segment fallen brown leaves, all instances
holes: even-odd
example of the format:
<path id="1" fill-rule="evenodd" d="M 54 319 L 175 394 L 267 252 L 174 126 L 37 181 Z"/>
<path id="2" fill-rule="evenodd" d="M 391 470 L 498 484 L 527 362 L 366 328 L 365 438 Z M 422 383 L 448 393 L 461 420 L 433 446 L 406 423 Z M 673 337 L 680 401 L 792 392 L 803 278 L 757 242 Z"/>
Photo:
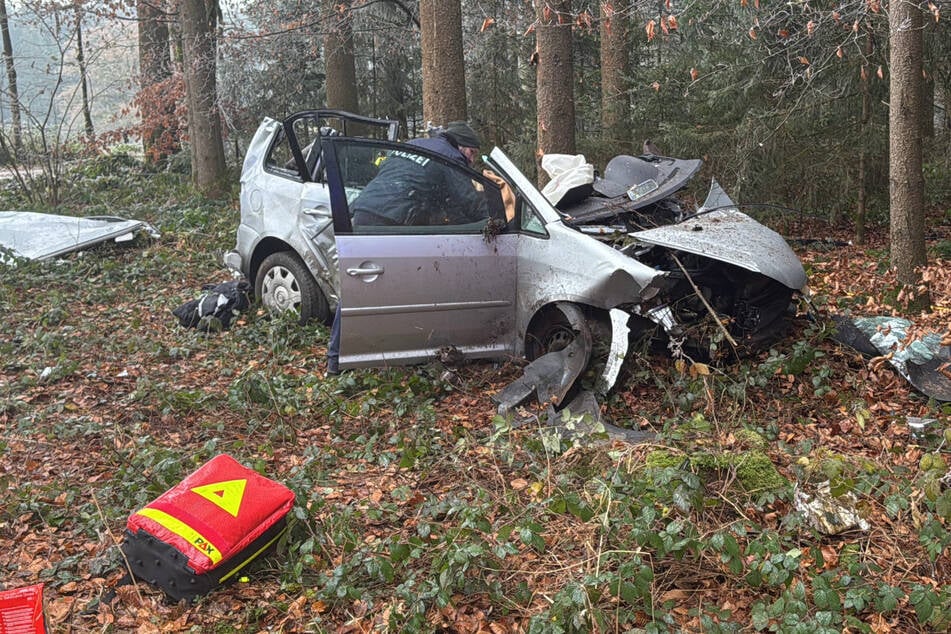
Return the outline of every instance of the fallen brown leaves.
<path id="1" fill-rule="evenodd" d="M 117 451 L 135 450 L 136 434 L 152 434 L 183 455 L 209 440 L 248 447 L 276 479 L 307 465 L 312 448 L 333 448 L 343 455 L 356 443 L 322 418 L 272 412 L 266 423 L 282 420 L 295 431 L 292 438 L 273 440 L 249 428 L 247 418 L 227 407 L 180 409 L 144 396 L 149 381 L 165 380 L 171 391 L 226 395 L 237 371 L 257 370 L 258 359 L 215 360 L 213 349 L 200 349 L 187 359 L 141 352 L 143 346 L 164 346 L 182 336 L 169 330 L 167 315 L 142 313 L 139 338 L 122 357 L 76 343 L 72 349 L 79 370 L 56 382 L 36 381 L 0 410 L 0 480 L 7 505 L 14 490 L 28 488 L 38 507 L 16 514 L 4 507 L 0 519 L 0 558 L 6 587 L 25 585 L 41 578 L 60 579 L 47 585 L 46 604 L 52 631 L 184 632 L 209 631 L 222 622 L 233 622 L 236 630 L 298 631 L 320 614 L 340 632 L 367 632 L 384 627 L 393 605 L 370 605 L 359 599 L 330 606 L 306 593 L 284 591 L 274 576 L 259 575 L 250 583 L 238 583 L 193 606 L 168 605 L 149 588 L 119 587 L 115 602 L 83 612 L 121 578 L 112 536 L 122 534 L 123 517 L 87 519 L 91 532 L 69 521 L 69 510 L 97 495 L 115 471 Z M 738 415 L 759 425 L 776 424 L 780 441 L 791 447 L 802 443 L 889 471 L 915 469 L 923 450 L 901 422 L 904 416 L 928 414 L 928 404 L 886 365 L 870 364 L 851 351 L 827 341 L 821 347 L 831 371 L 830 390 L 819 396 L 803 376 L 775 376 L 768 390 L 749 390 L 745 402 L 731 402 L 712 392 L 698 406 L 713 420 Z M 310 494 L 325 504 L 317 519 L 330 521 L 338 504 L 371 514 L 397 499 L 400 521 L 365 521 L 360 538 L 369 544 L 414 533 L 424 495 L 440 496 L 468 483 L 498 499 L 533 502 L 550 493 L 551 481 L 508 467 L 479 442 L 471 444 L 465 469 L 437 461 L 425 472 L 369 460 L 343 463 Z M 507 569 L 498 573 L 507 584 L 523 580 L 534 599 L 503 614 L 480 593 L 454 596 L 450 605 L 432 608 L 425 618 L 433 629 L 483 634 L 522 633 L 529 618 L 548 607 L 547 600 L 570 578 L 597 569 L 597 525 L 565 514 L 550 517 L 543 553 L 524 546 L 505 560 Z M 903 314 L 910 296 L 887 270 L 880 270 L 881 235 L 868 247 L 850 246 L 800 251 L 811 272 L 810 285 L 824 315 L 849 308 L 856 314 Z M 873 531 L 820 544 L 826 570 L 836 566 L 847 545 L 856 546 L 888 582 L 945 583 L 951 569 L 945 554 L 932 567 L 917 537 L 914 507 L 892 518 L 878 503 L 867 507 Z M 730 586 L 720 563 L 666 562 L 655 570 L 654 590 L 659 601 L 671 603 L 674 618 L 684 630 L 698 630 L 697 606 L 717 606 L 742 623 L 760 594 L 745 586 Z M 465 432 L 479 439 L 491 435 L 494 407 L 489 396 L 518 374 L 518 367 L 475 364 L 457 370 L 457 391 L 436 403 L 434 424 L 447 439 Z M 656 356 L 631 362 L 649 377 L 624 383 L 607 413 L 631 426 L 656 431 L 659 421 L 683 415 L 650 375 L 677 372 L 670 360 Z M 910 316 L 919 331 L 941 332 L 951 342 L 951 265 L 938 259 L 923 273 L 922 283 L 933 301 L 931 311 Z M 101 304 L 71 318 L 70 326 L 92 338 L 97 330 L 120 329 L 133 310 L 114 311 Z M 740 504 L 708 517 L 710 533 L 743 515 L 776 529 L 786 509 L 780 504 L 765 512 Z M 285 371 L 294 377 L 315 373 L 323 348 L 303 349 Z M 898 631 L 908 625 L 903 616 L 869 616 L 868 625 L 876 632 Z M 649 447 L 612 445 L 630 470 L 642 464 Z M 0 386 L 20 380 L 25 369 L 0 365 Z M 589 456 L 569 450 L 550 468 L 553 473 Z M 17 420 L 26 413 L 43 422 L 40 429 L 21 435 Z M 788 454 L 771 449 L 769 454 L 788 477 L 794 477 Z M 744 443 L 728 430 L 718 440 L 723 448 L 742 451 Z M 368 421 L 362 415 L 347 413 L 343 425 L 357 432 Z M 787 341 L 797 341 L 807 324 L 800 322 Z M 869 414 L 858 417 L 853 402 L 865 403 Z M 705 367 L 690 378 L 705 381 L 711 372 Z M 56 510 L 58 518 L 44 517 L 38 508 Z M 241 326 L 221 337 L 239 336 Z M 71 574 L 56 578 L 58 566 Z"/>

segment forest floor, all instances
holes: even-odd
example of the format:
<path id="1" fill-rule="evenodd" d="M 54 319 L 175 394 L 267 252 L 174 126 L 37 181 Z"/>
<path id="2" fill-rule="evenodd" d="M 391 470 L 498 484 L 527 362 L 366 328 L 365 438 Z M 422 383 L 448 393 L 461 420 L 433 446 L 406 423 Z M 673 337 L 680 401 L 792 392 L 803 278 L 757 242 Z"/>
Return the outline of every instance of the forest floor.
<path id="1" fill-rule="evenodd" d="M 831 314 L 907 316 L 920 331 L 951 331 L 951 219 L 943 209 L 929 217 L 929 266 L 924 275 L 932 306 L 921 312 L 887 270 L 887 229 L 874 229 L 866 246 L 808 241 L 796 247 L 807 268 L 816 316 L 799 315 L 785 339 L 757 356 L 719 367 L 634 351 L 603 411 L 616 424 L 656 434 L 650 442 L 629 444 L 598 437 L 580 443 L 538 423 L 515 427 L 497 415 L 491 396 L 519 374 L 520 361 L 361 371 L 323 378 L 327 329 L 250 312 L 225 332 L 209 335 L 179 327 L 169 311 L 196 295 L 202 284 L 225 280 L 219 253 L 231 247 L 238 214 L 234 204 L 217 205 L 138 181 L 135 170 L 90 187 L 85 208 L 149 220 L 163 232 L 160 241 L 97 249 L 54 263 L 26 264 L 0 274 L 0 589 L 43 583 L 49 632 L 440 632 L 803 631 L 926 632 L 951 627 L 951 496 L 945 489 L 951 408 L 921 396 L 883 360 L 871 361 L 832 340 Z M 103 601 L 125 572 L 118 548 L 128 516 L 220 452 L 290 487 L 297 497 L 286 539 L 238 581 L 192 604 L 171 604 L 145 584 L 121 586 L 112 602 Z M 812 527 L 795 505 L 796 491 L 813 494 L 828 481 L 833 503 L 855 507 L 869 525 L 829 536 Z M 849 240 L 849 232 L 814 225 L 804 237 Z M 907 417 L 934 419 L 923 433 L 912 434 Z M 119 187 L 155 189 L 152 194 L 113 198 Z"/>

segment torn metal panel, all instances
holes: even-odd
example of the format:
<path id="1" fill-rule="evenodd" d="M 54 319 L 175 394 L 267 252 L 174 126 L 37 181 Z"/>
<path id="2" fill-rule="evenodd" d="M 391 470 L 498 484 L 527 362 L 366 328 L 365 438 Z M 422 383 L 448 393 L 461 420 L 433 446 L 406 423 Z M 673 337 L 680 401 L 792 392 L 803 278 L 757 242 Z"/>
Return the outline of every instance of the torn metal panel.
<path id="1" fill-rule="evenodd" d="M 540 403 L 552 398 L 557 398 L 558 387 L 564 383 L 566 379 L 570 380 L 568 387 L 575 382 L 566 371 L 571 357 L 576 355 L 581 344 L 574 342 L 562 350 L 545 354 L 526 366 L 521 376 L 491 398 L 498 404 L 499 413 L 504 415 L 534 396 Z"/>
<path id="2" fill-rule="evenodd" d="M 630 330 L 628 326 L 629 314 L 619 309 L 614 309 L 609 312 L 611 323 L 611 345 L 608 359 L 598 387 L 599 394 L 605 395 L 612 389 L 617 380 L 620 370 L 627 355 L 629 344 L 629 336 Z"/>
<path id="3" fill-rule="evenodd" d="M 499 404 L 499 412 L 503 414 L 522 404 L 534 394 L 540 403 L 560 404 L 590 361 L 592 345 L 592 335 L 583 314 L 577 306 L 560 302 L 557 307 L 569 321 L 575 336 L 573 340 L 563 349 L 545 354 L 526 366 L 522 376 L 511 383 L 492 399 Z"/>
<path id="4" fill-rule="evenodd" d="M 699 212 L 679 223 L 631 233 L 629 235 L 640 242 L 671 248 L 725 262 L 769 277 L 794 290 L 803 290 L 807 282 L 805 271 L 800 261 L 781 235 L 756 221 L 734 207 L 732 201 L 714 180 L 706 202 Z"/>
<path id="5" fill-rule="evenodd" d="M 136 231 L 146 231 L 153 239 L 161 236 L 148 222 L 106 216 L 86 217 L 77 217 L 21 211 L 1 211 L 0 216 L 0 263 L 5 261 L 3 250 L 7 251 L 10 259 L 23 258 L 33 260 L 44 260 L 86 248 L 110 240 L 121 241 L 132 238 Z"/>
<path id="6" fill-rule="evenodd" d="M 735 207 L 735 203 L 726 192 L 715 178 L 711 182 L 711 186 L 703 205 L 698 209 L 697 213 L 701 213 L 727 207 Z"/>
<path id="7" fill-rule="evenodd" d="M 903 378 L 925 395 L 943 402 L 951 402 L 951 347 L 941 345 L 941 336 L 932 332 L 912 341 L 907 341 L 907 331 L 912 325 L 911 321 L 897 317 L 866 317 L 849 320 L 843 317 L 833 317 L 838 329 L 834 339 L 868 356 L 887 355 L 889 362 Z"/>
<path id="8" fill-rule="evenodd" d="M 580 392 L 560 411 L 556 411 L 553 406 L 549 408 L 547 421 L 548 425 L 562 431 L 570 440 L 589 439 L 600 434 L 611 440 L 617 440 L 633 443 L 647 442 L 655 439 L 655 434 L 647 432 L 619 427 L 608 422 L 601 415 L 600 406 L 594 393 L 585 390 Z"/>

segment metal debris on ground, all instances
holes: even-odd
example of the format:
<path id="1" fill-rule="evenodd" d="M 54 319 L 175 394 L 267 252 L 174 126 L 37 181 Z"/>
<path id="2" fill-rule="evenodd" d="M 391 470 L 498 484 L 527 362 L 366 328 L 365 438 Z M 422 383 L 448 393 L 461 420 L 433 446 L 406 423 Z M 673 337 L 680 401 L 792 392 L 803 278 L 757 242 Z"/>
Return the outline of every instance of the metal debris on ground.
<path id="1" fill-rule="evenodd" d="M 22 211 L 0 211 L 0 264 L 15 264 L 17 259 L 44 260 L 80 250 L 111 240 L 118 242 L 132 240 L 136 232 L 144 232 L 156 240 L 161 235 L 148 222 L 106 216 L 78 217 Z"/>
<path id="2" fill-rule="evenodd" d="M 951 401 L 951 346 L 943 345 L 941 334 L 930 333 L 908 342 L 907 333 L 913 324 L 909 320 L 897 317 L 866 317 L 851 319 L 841 316 L 833 316 L 837 331 L 834 339 L 867 356 L 884 356 L 900 375 L 926 396 L 945 402 Z"/>
<path id="3" fill-rule="evenodd" d="M 906 422 L 913 436 L 920 437 L 925 436 L 932 427 L 938 422 L 937 419 L 908 416 L 906 418 Z"/>
<path id="4" fill-rule="evenodd" d="M 829 480 L 819 484 L 815 493 L 810 495 L 797 486 L 794 492 L 794 507 L 801 513 L 809 524 L 818 531 L 827 535 L 837 535 L 856 528 L 867 532 L 870 528 L 870 524 L 856 510 L 856 498 L 850 491 L 838 496 L 832 496 Z"/>
<path id="5" fill-rule="evenodd" d="M 503 415 L 520 405 L 534 395 L 540 403 L 560 404 L 572 386 L 587 366 L 591 356 L 592 344 L 592 336 L 582 313 L 575 304 L 560 303 L 556 305 L 568 320 L 575 335 L 572 341 L 564 348 L 544 354 L 526 366 L 522 376 L 511 383 L 492 399 L 498 404 L 499 413 Z"/>

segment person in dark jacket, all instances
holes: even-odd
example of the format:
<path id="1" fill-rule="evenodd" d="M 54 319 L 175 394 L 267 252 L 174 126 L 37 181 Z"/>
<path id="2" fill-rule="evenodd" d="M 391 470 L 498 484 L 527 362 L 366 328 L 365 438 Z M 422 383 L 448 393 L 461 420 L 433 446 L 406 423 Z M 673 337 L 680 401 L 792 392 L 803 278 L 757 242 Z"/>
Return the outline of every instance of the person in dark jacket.
<path id="1" fill-rule="evenodd" d="M 378 173 L 351 204 L 353 227 L 389 225 L 445 225 L 470 223 L 489 218 L 488 206 L 483 194 L 464 173 L 420 154 L 395 150 L 389 152 Z M 463 166 L 471 166 L 481 144 L 478 135 L 465 121 L 454 121 L 431 137 L 412 140 L 407 144 L 429 150 Z M 327 357 L 327 375 L 340 374 L 339 363 L 341 308 L 338 302 L 332 325 Z"/>
<path id="2" fill-rule="evenodd" d="M 396 225 L 400 226 L 465 224 L 486 219 L 489 214 L 484 194 L 475 188 L 471 179 L 463 172 L 425 155 L 408 151 L 390 150 L 377 175 L 351 204 L 354 226 Z M 412 140 L 407 145 L 423 148 L 467 167 L 477 154 L 480 143 L 478 136 L 466 122 L 457 121 L 451 123 L 431 137 Z"/>

